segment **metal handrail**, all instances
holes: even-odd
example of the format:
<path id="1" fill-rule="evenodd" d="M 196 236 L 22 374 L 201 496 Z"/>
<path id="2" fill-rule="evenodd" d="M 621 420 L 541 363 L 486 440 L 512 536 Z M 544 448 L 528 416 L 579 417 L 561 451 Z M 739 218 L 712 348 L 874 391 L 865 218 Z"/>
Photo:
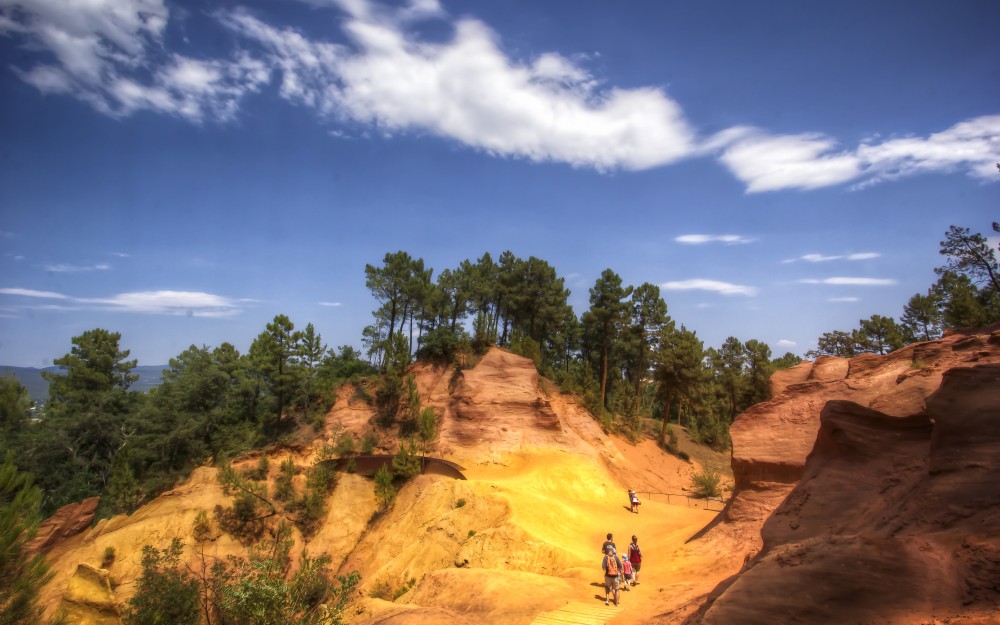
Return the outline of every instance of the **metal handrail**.
<path id="1" fill-rule="evenodd" d="M 646 498 L 652 501 L 654 495 L 665 497 L 667 505 L 680 505 L 671 501 L 671 497 L 678 498 L 683 497 L 686 501 L 687 507 L 693 507 L 717 512 L 721 512 L 726 505 L 727 501 L 720 497 L 708 498 L 695 497 L 691 495 L 682 493 L 671 493 L 652 491 L 635 491 L 638 495 L 647 497 Z M 692 506 L 692 500 L 699 502 L 710 502 L 722 504 L 718 509 L 707 505 L 698 505 Z"/>

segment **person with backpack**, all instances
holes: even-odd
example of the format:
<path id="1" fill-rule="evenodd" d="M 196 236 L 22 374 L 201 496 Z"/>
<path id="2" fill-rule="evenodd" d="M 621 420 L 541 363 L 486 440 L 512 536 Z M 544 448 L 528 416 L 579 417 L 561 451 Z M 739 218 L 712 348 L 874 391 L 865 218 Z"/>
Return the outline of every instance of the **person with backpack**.
<path id="1" fill-rule="evenodd" d="M 632 579 L 632 586 L 639 585 L 638 576 L 641 568 L 642 558 L 642 553 L 638 543 L 637 538 L 634 534 L 631 538 L 631 542 L 628 548 L 628 559 L 630 563 L 633 574 Z"/>
<path id="2" fill-rule="evenodd" d="M 609 595 L 613 595 L 615 607 L 619 606 L 620 596 L 619 574 L 622 570 L 621 561 L 617 558 L 614 548 L 610 546 L 606 548 L 605 555 L 602 561 L 602 568 L 604 572 L 604 583 L 606 594 L 605 606 L 609 605 Z"/>

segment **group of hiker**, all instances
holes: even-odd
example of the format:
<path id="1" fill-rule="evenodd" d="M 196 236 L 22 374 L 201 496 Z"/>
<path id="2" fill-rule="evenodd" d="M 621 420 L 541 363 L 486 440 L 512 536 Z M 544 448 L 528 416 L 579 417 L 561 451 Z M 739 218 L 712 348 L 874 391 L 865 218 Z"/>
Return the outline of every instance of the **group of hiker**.
<path id="1" fill-rule="evenodd" d="M 633 535 L 626 553 L 619 557 L 612 533 L 607 533 L 607 539 L 602 546 L 603 557 L 601 566 L 604 572 L 605 606 L 609 605 L 612 597 L 616 608 L 619 604 L 621 588 L 627 590 L 639 584 L 639 574 L 642 562 L 642 552 L 638 545 L 637 536 Z"/>

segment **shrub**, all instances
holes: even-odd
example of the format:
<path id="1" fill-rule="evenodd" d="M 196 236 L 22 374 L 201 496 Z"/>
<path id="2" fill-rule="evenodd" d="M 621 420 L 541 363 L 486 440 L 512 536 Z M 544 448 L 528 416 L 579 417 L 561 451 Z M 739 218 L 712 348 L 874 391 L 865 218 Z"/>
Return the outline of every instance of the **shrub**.
<path id="1" fill-rule="evenodd" d="M 192 534 L 196 541 L 203 541 L 209 538 L 211 534 L 211 523 L 206 512 L 203 510 L 198 512 L 194 520 Z"/>
<path id="2" fill-rule="evenodd" d="M 399 598 L 407 592 L 414 586 L 416 582 L 415 578 L 410 578 L 407 582 L 398 588 L 396 590 L 393 594 L 393 602 Z"/>
<path id="3" fill-rule="evenodd" d="M 456 502 L 455 508 L 461 508 L 465 506 L 467 501 L 463 498 L 459 498 Z"/>
<path id="4" fill-rule="evenodd" d="M 281 463 L 278 476 L 275 481 L 274 488 L 274 498 L 280 501 L 290 501 L 294 496 L 294 488 L 292 480 L 296 472 L 296 467 L 293 460 L 290 455 L 286 460 Z"/>
<path id="5" fill-rule="evenodd" d="M 114 546 L 109 546 L 104 549 L 101 565 L 100 569 L 101 568 L 106 569 L 110 567 L 114 562 L 116 558 L 116 551 Z"/>
<path id="6" fill-rule="evenodd" d="M 476 531 L 471 529 L 470 529 L 467 534 L 467 538 L 472 538 L 474 535 L 475 537 Z"/>
<path id="7" fill-rule="evenodd" d="M 342 457 L 354 453 L 355 449 L 353 436 L 347 431 L 341 433 L 338 437 L 333 451 L 337 456 Z"/>
<path id="8" fill-rule="evenodd" d="M 422 458 L 418 455 L 415 443 L 412 438 L 407 442 L 401 442 L 399 449 L 392 460 L 393 472 L 396 477 L 407 480 L 417 475 L 421 472 Z"/>
<path id="9" fill-rule="evenodd" d="M 262 453 L 254 469 L 248 471 L 246 475 L 250 479 L 258 481 L 264 480 L 267 478 L 269 470 L 269 459 L 266 453 Z"/>
<path id="10" fill-rule="evenodd" d="M 375 447 L 378 443 L 378 436 L 374 430 L 368 430 L 361 439 L 360 448 L 361 452 L 365 454 L 370 454 L 374 451 Z"/>
<path id="11" fill-rule="evenodd" d="M 436 424 L 436 415 L 432 407 L 424 407 L 420 414 L 419 425 L 420 435 L 423 440 L 428 441 L 432 440 L 435 436 Z"/>
<path id="12" fill-rule="evenodd" d="M 376 473 L 374 477 L 375 485 L 375 494 L 382 502 L 382 507 L 388 507 L 392 502 L 396 495 L 396 490 L 393 484 L 393 475 L 387 465 L 382 465 Z"/>
<path id="13" fill-rule="evenodd" d="M 721 477 L 717 471 L 711 468 L 706 468 L 692 476 L 692 486 L 696 495 L 702 497 L 718 497 L 720 492 L 719 488 Z"/>
<path id="14" fill-rule="evenodd" d="M 196 579 L 189 573 L 181 568 L 180 557 L 184 544 L 175 538 L 169 547 L 161 551 L 147 544 L 142 551 L 142 572 L 136 583 L 136 594 L 129 600 L 123 621 L 124 625 L 159 625 L 163 623 L 182 625 L 198 625 L 200 618 L 199 586 Z"/>
<path id="15" fill-rule="evenodd" d="M 393 593 L 392 589 L 388 581 L 384 580 L 381 580 L 374 584 L 369 591 L 369 597 L 378 599 L 389 600 Z"/>

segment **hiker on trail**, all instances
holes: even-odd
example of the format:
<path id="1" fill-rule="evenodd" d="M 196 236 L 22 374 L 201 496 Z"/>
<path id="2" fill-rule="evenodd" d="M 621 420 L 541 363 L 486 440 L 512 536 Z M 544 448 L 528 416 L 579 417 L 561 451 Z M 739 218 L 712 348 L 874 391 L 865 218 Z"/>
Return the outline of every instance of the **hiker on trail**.
<path id="1" fill-rule="evenodd" d="M 615 543 L 613 542 L 613 538 L 612 533 L 607 533 L 607 540 L 602 544 L 601 551 L 602 554 L 607 552 L 608 546 L 617 554 L 617 549 Z"/>
<path id="2" fill-rule="evenodd" d="M 633 572 L 633 579 L 632 583 L 633 587 L 639 583 L 638 577 L 642 561 L 642 553 L 638 543 L 637 538 L 634 534 L 631 538 L 631 542 L 628 548 L 628 553 L 627 557 Z"/>
<path id="3" fill-rule="evenodd" d="M 602 568 L 604 572 L 604 583 L 606 594 L 605 604 L 609 606 L 609 594 L 613 596 L 615 606 L 619 606 L 620 595 L 619 575 L 622 569 L 621 561 L 616 557 L 614 548 L 610 546 L 605 549 L 605 555 L 602 561 Z"/>
<path id="4" fill-rule="evenodd" d="M 628 494 L 629 499 L 630 503 L 630 508 L 633 513 L 638 513 L 638 508 L 640 504 L 637 494 L 633 489 L 629 489 Z"/>
<path id="5" fill-rule="evenodd" d="M 634 574 L 632 566 L 628 556 L 623 556 L 621 560 L 622 564 L 623 575 L 622 582 L 625 590 L 628 591 L 632 585 L 633 575 Z"/>

